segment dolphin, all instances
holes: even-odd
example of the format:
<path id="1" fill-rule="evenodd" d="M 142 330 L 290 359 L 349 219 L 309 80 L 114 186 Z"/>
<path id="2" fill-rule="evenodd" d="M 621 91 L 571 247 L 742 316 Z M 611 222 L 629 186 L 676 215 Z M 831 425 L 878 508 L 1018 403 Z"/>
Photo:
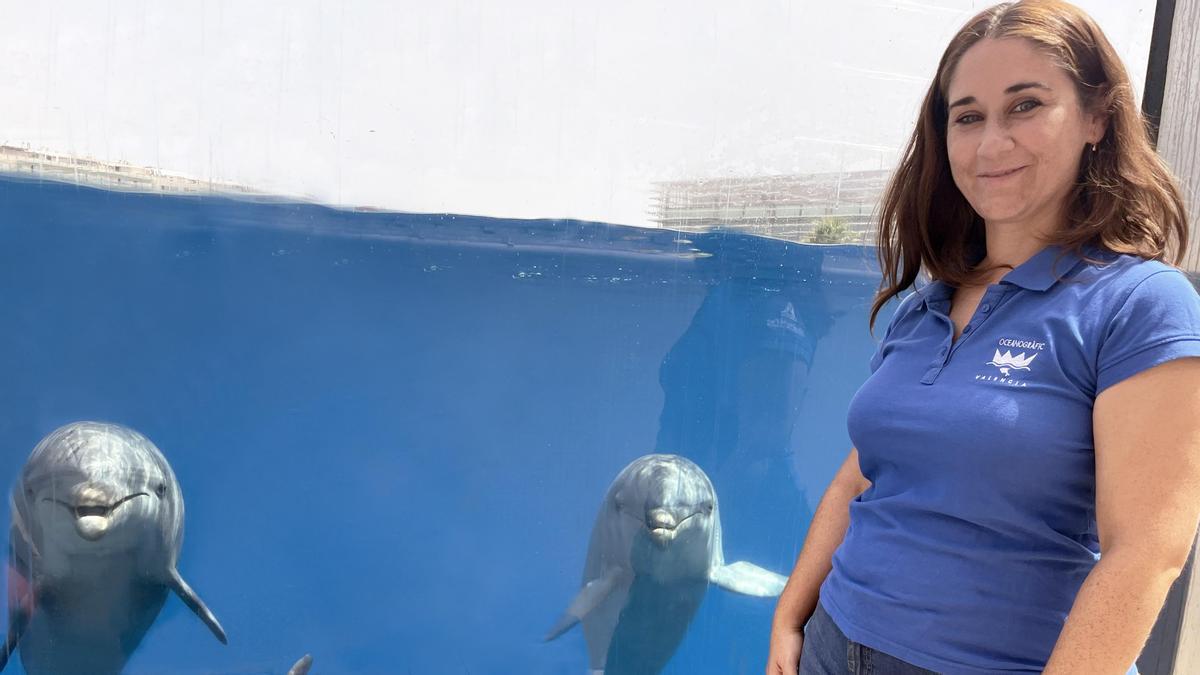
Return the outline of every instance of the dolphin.
<path id="1" fill-rule="evenodd" d="M 176 567 L 183 536 L 184 504 L 178 483 L 166 459 L 148 438 L 122 425 L 85 421 L 68 424 L 47 435 L 32 451 L 10 496 L 11 521 L 8 578 L 8 635 L 0 655 L 1 671 L 18 645 L 22 663 L 28 675 L 117 675 L 157 616 L 171 589 L 207 626 L 221 643 L 227 643 L 226 634 L 215 616 L 181 576 Z"/>
<path id="2" fill-rule="evenodd" d="M 696 464 L 678 455 L 652 454 L 638 458 L 625 467 L 612 482 L 602 503 L 593 528 L 582 579 L 582 588 L 544 639 L 551 641 L 582 621 L 592 675 L 650 675 L 660 672 L 681 642 L 710 582 L 732 592 L 768 598 L 781 594 L 787 578 L 744 561 L 725 565 L 717 498 L 711 481 Z"/>

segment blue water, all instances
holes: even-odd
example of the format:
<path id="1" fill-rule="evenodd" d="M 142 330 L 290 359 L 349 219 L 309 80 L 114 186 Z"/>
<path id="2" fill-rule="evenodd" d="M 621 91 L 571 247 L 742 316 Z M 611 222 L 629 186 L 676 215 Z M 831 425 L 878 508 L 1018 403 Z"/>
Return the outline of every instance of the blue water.
<path id="1" fill-rule="evenodd" d="M 180 571 L 224 624 L 231 640 L 225 647 L 173 596 L 126 669 L 128 673 L 282 673 L 306 651 L 315 657 L 314 673 L 584 673 L 588 658 L 579 628 L 551 643 L 540 640 L 578 590 L 590 529 L 607 486 L 622 466 L 654 450 L 686 455 L 708 472 L 720 499 L 727 561 L 744 560 L 787 574 L 822 491 L 849 450 L 844 414 L 874 347 L 865 322 L 878 276 L 872 248 L 798 244 L 728 233 L 689 234 L 574 221 L 532 221 L 345 211 L 304 204 L 122 193 L 5 178 L 0 187 L 0 485 L 9 486 L 37 440 L 64 423 L 85 418 L 123 423 L 145 434 L 163 450 L 179 478 L 188 509 Z M 666 673 L 761 673 L 774 600 L 737 596 L 712 586 Z"/>

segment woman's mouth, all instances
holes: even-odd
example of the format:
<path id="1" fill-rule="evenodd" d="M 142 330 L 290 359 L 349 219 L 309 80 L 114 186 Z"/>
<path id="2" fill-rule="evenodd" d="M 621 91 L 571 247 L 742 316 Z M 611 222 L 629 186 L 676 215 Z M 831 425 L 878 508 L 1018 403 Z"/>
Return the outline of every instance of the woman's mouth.
<path id="1" fill-rule="evenodd" d="M 1008 178 L 1015 175 L 1027 167 L 1023 166 L 1013 169 L 979 174 L 980 179 L 993 180 L 998 180 Z"/>

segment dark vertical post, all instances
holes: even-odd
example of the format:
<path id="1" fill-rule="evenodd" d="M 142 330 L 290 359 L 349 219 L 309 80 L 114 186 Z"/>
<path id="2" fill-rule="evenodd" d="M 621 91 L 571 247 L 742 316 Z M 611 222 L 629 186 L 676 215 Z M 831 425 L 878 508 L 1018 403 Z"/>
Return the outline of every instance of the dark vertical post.
<path id="1" fill-rule="evenodd" d="M 1138 667 L 1141 675 L 1173 675 L 1175 667 L 1190 578 L 1193 573 L 1196 551 L 1195 546 L 1180 576 L 1170 590 L 1155 626 L 1138 660 Z M 1157 0 L 1142 105 L 1152 142 L 1157 146 L 1167 82 L 1168 68 L 1175 17 L 1176 0 Z"/>
<path id="2" fill-rule="evenodd" d="M 1175 0 L 1157 0 L 1142 103 L 1142 110 L 1149 124 L 1151 142 L 1156 145 L 1165 89 L 1175 9 Z"/>

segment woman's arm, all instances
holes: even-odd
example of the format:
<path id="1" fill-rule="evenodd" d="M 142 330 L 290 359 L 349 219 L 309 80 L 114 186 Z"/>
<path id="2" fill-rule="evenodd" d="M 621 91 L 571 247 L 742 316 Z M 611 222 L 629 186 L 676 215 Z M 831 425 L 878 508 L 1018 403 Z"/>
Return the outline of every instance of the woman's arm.
<path id="1" fill-rule="evenodd" d="M 1186 357 L 1155 366 L 1103 390 L 1094 403 L 1093 418 L 1096 464 L 1096 513 L 1102 556 L 1081 587 L 1044 672 L 1048 675 L 1125 673 L 1143 648 L 1172 584 L 1186 563 L 1200 518 L 1200 359 Z"/>
<path id="2" fill-rule="evenodd" d="M 860 472 L 857 450 L 852 448 L 848 457 L 823 495 L 809 528 L 804 544 L 786 585 L 778 601 L 772 626 L 770 652 L 767 669 L 767 675 L 795 675 L 798 669 L 803 626 L 815 610 L 819 588 L 831 569 L 831 560 L 834 552 L 844 539 L 849 520 L 849 503 L 871 485 Z"/>

